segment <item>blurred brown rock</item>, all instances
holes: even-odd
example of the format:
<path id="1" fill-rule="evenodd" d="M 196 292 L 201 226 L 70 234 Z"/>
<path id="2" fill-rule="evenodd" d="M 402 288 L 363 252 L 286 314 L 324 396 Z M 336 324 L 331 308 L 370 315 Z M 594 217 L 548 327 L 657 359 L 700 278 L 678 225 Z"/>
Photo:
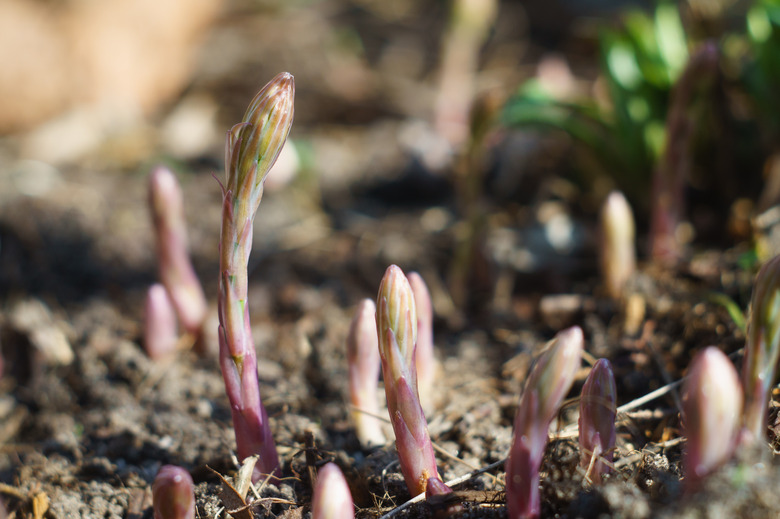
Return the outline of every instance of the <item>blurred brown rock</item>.
<path id="1" fill-rule="evenodd" d="M 89 107 L 118 112 L 120 118 L 147 114 L 180 92 L 188 78 L 197 44 L 216 15 L 222 0 L 68 0 L 57 2 L 42 0 L 3 0 L 0 4 L 0 63 L 4 64 L 0 78 L 0 134 L 24 130 L 47 119 L 75 108 Z"/>

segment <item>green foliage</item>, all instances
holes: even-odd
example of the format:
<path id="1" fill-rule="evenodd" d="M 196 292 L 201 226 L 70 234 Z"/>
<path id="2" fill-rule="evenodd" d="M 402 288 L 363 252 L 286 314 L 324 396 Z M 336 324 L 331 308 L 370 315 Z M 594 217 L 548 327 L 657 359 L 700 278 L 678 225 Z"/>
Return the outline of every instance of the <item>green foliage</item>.
<path id="1" fill-rule="evenodd" d="M 604 28 L 600 36 L 600 50 L 602 75 L 609 97 L 609 106 L 602 106 L 591 100 L 584 100 L 574 103 L 556 101 L 534 80 L 528 81 L 506 105 L 502 120 L 510 127 L 532 127 L 558 129 L 566 132 L 592 152 L 603 170 L 615 176 L 621 188 L 631 193 L 637 193 L 637 183 L 645 189 L 652 173 L 653 166 L 663 152 L 665 132 L 664 127 L 670 91 L 684 68 L 688 58 L 688 41 L 675 3 L 661 2 L 651 16 L 641 11 L 633 11 L 626 14 L 620 29 Z"/>
<path id="2" fill-rule="evenodd" d="M 622 14 L 619 24 L 602 28 L 599 34 L 600 77 L 605 95 L 599 101 L 592 98 L 573 100 L 556 99 L 535 79 L 528 80 L 507 103 L 503 112 L 503 123 L 510 128 L 535 128 L 565 131 L 594 159 L 582 164 L 590 174 L 607 174 L 634 204 L 641 206 L 646 200 L 653 172 L 663 157 L 667 140 L 667 124 L 673 90 L 693 53 L 703 43 L 693 35 L 702 31 L 687 31 L 682 22 L 678 3 L 661 0 L 652 12 L 633 10 Z M 713 140 L 720 130 L 719 113 L 735 106 L 740 108 L 728 116 L 737 121 L 739 130 L 728 136 L 727 146 L 736 152 L 745 163 L 753 164 L 768 151 L 759 146 L 776 147 L 780 133 L 780 42 L 780 0 L 756 0 L 752 5 L 735 7 L 730 19 L 720 24 L 731 31 L 716 34 L 725 81 L 716 87 L 712 81 L 694 74 L 691 103 L 683 115 L 696 129 L 690 148 L 680 151 L 691 154 L 698 150 L 709 149 L 703 157 L 705 165 L 712 162 Z M 721 87 L 733 102 L 725 104 L 722 98 L 707 105 Z M 756 139 L 754 118 L 760 122 L 761 139 Z"/>
<path id="3" fill-rule="evenodd" d="M 626 158 L 632 166 L 640 163 L 651 164 L 659 158 L 663 150 L 665 118 L 669 93 L 683 69 L 688 59 L 688 45 L 678 12 L 672 4 L 663 3 L 658 6 L 653 19 L 641 12 L 630 13 L 626 18 L 624 31 L 605 30 L 601 38 L 602 66 L 612 102 L 612 115 L 615 133 L 621 135 L 628 146 Z M 643 169 L 645 174 L 649 175 L 651 165 Z"/>
<path id="4" fill-rule="evenodd" d="M 753 101 L 756 114 L 775 139 L 780 133 L 780 97 L 778 93 L 780 89 L 780 0 L 758 0 L 747 13 L 745 23 L 746 35 L 752 55 L 746 64 L 743 75 L 745 88 Z"/>
<path id="5" fill-rule="evenodd" d="M 746 334 L 747 328 L 745 314 L 737 303 L 730 297 L 723 293 L 711 293 L 708 298 L 711 301 L 723 307 L 728 312 L 729 316 L 740 331 Z"/>

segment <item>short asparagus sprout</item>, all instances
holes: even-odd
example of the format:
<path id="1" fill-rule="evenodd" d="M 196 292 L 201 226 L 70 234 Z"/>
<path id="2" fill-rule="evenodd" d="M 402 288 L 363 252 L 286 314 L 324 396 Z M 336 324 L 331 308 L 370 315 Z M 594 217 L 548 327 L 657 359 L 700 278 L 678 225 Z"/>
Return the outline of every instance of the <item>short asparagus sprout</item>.
<path id="1" fill-rule="evenodd" d="M 382 429 L 382 421 L 376 417 L 380 410 L 377 393 L 379 374 L 381 367 L 375 318 L 376 306 L 372 300 L 366 298 L 359 305 L 352 321 L 347 339 L 347 353 L 349 372 L 349 383 L 351 403 L 353 407 L 352 416 L 360 444 L 366 448 L 386 444 L 386 439 Z"/>
<path id="2" fill-rule="evenodd" d="M 190 261 L 182 192 L 175 175 L 167 168 L 159 166 L 152 171 L 149 182 L 149 198 L 152 211 L 158 255 L 160 279 L 168 292 L 183 327 L 189 333 L 199 335 L 207 312 L 207 304 L 201 284 Z"/>
<path id="3" fill-rule="evenodd" d="M 744 390 L 744 408 L 742 440 L 744 444 L 752 444 L 765 439 L 767 426 L 767 408 L 776 373 L 776 367 L 780 353 L 780 256 L 776 256 L 763 265 L 756 277 L 754 284 L 742 376 L 742 382 Z"/>
<path id="4" fill-rule="evenodd" d="M 415 354 L 415 359 L 418 381 L 418 391 L 424 412 L 430 412 L 433 408 L 432 398 L 433 394 L 433 387 L 438 367 L 434 353 L 433 330 L 433 308 L 430 293 L 421 275 L 416 272 L 411 272 L 407 277 L 413 293 L 417 314 L 417 340 Z"/>
<path id="5" fill-rule="evenodd" d="M 241 123 L 234 126 L 227 134 L 226 147 L 226 181 L 223 190 L 222 228 L 220 241 L 219 312 L 219 339 L 220 363 L 232 412 L 238 456 L 241 460 L 255 454 L 260 456 L 253 475 L 253 481 L 259 480 L 263 474 L 276 473 L 280 464 L 269 425 L 266 411 L 260 399 L 256 354 L 252 337 L 248 303 L 248 263 L 252 245 L 253 221 L 263 193 L 263 181 L 285 142 L 293 121 L 294 80 L 290 73 L 281 73 L 265 86 L 253 99 Z"/>
<path id="6" fill-rule="evenodd" d="M 407 279 L 399 267 L 392 265 L 387 269 L 380 285 L 377 303 L 377 326 L 388 410 L 395 435 L 401 470 L 410 493 L 416 495 L 426 492 L 426 486 L 436 494 L 442 493 L 447 485 L 428 484 L 428 479 L 435 479 L 440 481 L 433 448 L 427 428 L 427 423 L 418 397 L 416 368 L 414 360 L 414 352 L 417 335 L 417 319 L 414 295 Z"/>
<path id="7" fill-rule="evenodd" d="M 605 359 L 599 359 L 593 367 L 582 389 L 580 401 L 579 432 L 579 442 L 581 454 L 581 467 L 586 470 L 586 475 L 592 483 L 600 483 L 602 479 L 602 474 L 610 472 L 610 465 L 612 461 L 616 438 L 615 422 L 616 412 L 616 386 L 614 376 L 610 362 Z"/>
<path id="8" fill-rule="evenodd" d="M 175 352 L 177 343 L 177 328 L 175 311 L 167 291 L 162 284 L 154 284 L 148 289 L 145 305 L 144 334 L 144 346 L 148 356 L 154 360 L 160 360 L 168 358 Z"/>
<path id="9" fill-rule="evenodd" d="M 195 506 L 194 487 L 192 478 L 188 472 L 180 467 L 172 465 L 164 465 L 159 471 L 152 486 L 154 519 L 195 519 Z"/>
<path id="10" fill-rule="evenodd" d="M 580 363 L 584 342 L 582 330 L 575 326 L 558 333 L 532 369 L 523 391 L 514 424 L 514 435 L 506 465 L 507 508 L 509 519 L 530 519 L 538 517 L 540 512 L 539 479 L 539 471 L 548 437 L 548 430 L 572 384 Z"/>
<path id="11" fill-rule="evenodd" d="M 313 497 L 312 510 L 312 519 L 354 519 L 354 509 L 353 500 L 347 483 L 340 469 L 333 463 L 328 463 L 319 470 Z"/>
<path id="12" fill-rule="evenodd" d="M 684 428 L 687 439 L 687 443 L 683 459 L 686 487 L 688 491 L 696 490 L 701 480 L 731 458 L 736 446 L 742 407 L 742 390 L 737 372 L 727 356 L 715 347 L 708 347 L 697 355 L 693 361 L 683 388 L 682 399 Z"/>
<path id="13" fill-rule="evenodd" d="M 615 300 L 623 297 L 623 291 L 626 283 L 633 275 L 636 269 L 635 236 L 635 229 L 634 218 L 630 207 L 623 194 L 617 191 L 613 191 L 608 196 L 602 208 L 601 215 L 601 245 L 600 256 L 603 281 L 608 295 Z"/>

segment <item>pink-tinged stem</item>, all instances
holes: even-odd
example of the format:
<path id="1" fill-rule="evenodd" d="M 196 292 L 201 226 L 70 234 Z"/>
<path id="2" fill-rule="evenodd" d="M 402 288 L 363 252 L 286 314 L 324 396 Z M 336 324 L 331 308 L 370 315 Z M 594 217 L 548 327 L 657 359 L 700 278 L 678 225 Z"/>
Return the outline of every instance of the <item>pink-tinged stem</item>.
<path id="1" fill-rule="evenodd" d="M 777 363 L 780 356 L 780 255 L 763 264 L 755 279 L 751 302 L 751 313 L 748 328 L 748 334 L 743 363 L 742 381 L 744 393 L 743 443 L 748 445 L 765 440 L 767 425 L 767 411 L 771 390 L 774 384 Z"/>
<path id="2" fill-rule="evenodd" d="M 440 81 L 435 107 L 435 124 L 437 132 L 445 138 L 454 150 L 460 151 L 468 139 L 470 117 L 475 87 L 475 79 L 478 67 L 480 49 L 484 42 L 498 11 L 498 0 L 455 0 L 452 4 L 451 17 L 442 43 Z"/>
<path id="3" fill-rule="evenodd" d="M 175 353 L 177 341 L 177 330 L 175 310 L 164 286 L 160 284 L 154 284 L 148 289 L 145 305 L 144 334 L 144 346 L 148 356 L 154 360 L 166 359 Z"/>
<path id="4" fill-rule="evenodd" d="M 616 438 L 615 422 L 616 412 L 616 386 L 613 372 L 609 361 L 605 359 L 599 359 L 592 369 L 582 389 L 580 401 L 579 432 L 579 439 L 581 454 L 581 467 L 587 470 L 590 481 L 594 483 L 601 483 L 602 474 L 610 472 L 610 465 L 612 461 Z"/>
<path id="5" fill-rule="evenodd" d="M 536 390 L 525 390 L 515 419 L 513 440 L 506 466 L 507 503 L 508 515 L 510 519 L 528 518 L 532 519 L 538 517 L 540 510 L 539 481 L 539 472 L 547 440 L 547 426 L 543 427 L 536 422 L 538 415 L 539 399 Z"/>
<path id="6" fill-rule="evenodd" d="M 425 492 L 428 480 L 432 478 L 439 479 L 434 452 L 427 428 L 427 423 L 417 394 L 417 379 L 414 352 L 417 335 L 417 320 L 414 296 L 408 281 L 399 267 L 392 265 L 387 270 L 380 285 L 377 306 L 377 326 L 379 338 L 379 345 L 388 409 L 396 439 L 396 444 L 402 473 L 411 494 L 416 495 Z"/>
<path id="7" fill-rule="evenodd" d="M 149 183 L 149 198 L 152 211 L 158 255 L 160 277 L 169 294 L 184 329 L 193 334 L 199 334 L 207 312 L 207 304 L 201 284 L 190 261 L 182 192 L 175 175 L 167 168 L 159 166 L 152 171 Z"/>
<path id="8" fill-rule="evenodd" d="M 422 277 L 417 272 L 411 272 L 408 276 L 408 281 L 411 287 L 414 297 L 417 315 L 417 341 L 415 349 L 415 362 L 417 373 L 418 390 L 423 410 L 429 413 L 433 408 L 433 390 L 437 368 L 437 363 L 434 352 L 433 329 L 433 307 L 429 290 Z"/>
<path id="9" fill-rule="evenodd" d="M 354 507 L 352 497 L 347 483 L 340 469 L 333 463 L 328 463 L 318 471 L 317 481 L 314 491 L 312 506 L 312 519 L 354 519 Z"/>
<path id="10" fill-rule="evenodd" d="M 189 473 L 181 467 L 170 465 L 164 465 L 159 471 L 152 486 L 154 519 L 193 519 L 195 515 L 195 502 L 193 481 Z"/>
<path id="11" fill-rule="evenodd" d="M 509 519 L 530 519 L 538 517 L 540 512 L 539 481 L 539 471 L 547 442 L 549 425 L 558 413 L 562 401 L 570 389 L 579 366 L 584 344 L 582 330 L 578 327 L 573 327 L 558 333 L 547 349 L 539 358 L 527 380 L 520 402 L 514 424 L 514 436 L 506 466 L 507 506 Z"/>
<path id="12" fill-rule="evenodd" d="M 708 347 L 694 358 L 682 391 L 683 420 L 687 442 L 684 454 L 685 486 L 688 492 L 694 491 L 700 486 L 701 480 L 731 458 L 736 446 L 742 407 L 742 390 L 737 372 L 728 357 L 715 347 Z"/>
<path id="13" fill-rule="evenodd" d="M 236 438 L 238 459 L 243 460 L 256 454 L 259 458 L 253 476 L 253 481 L 269 474 L 278 474 L 279 462 L 266 410 L 261 400 L 259 390 L 256 355 L 253 346 L 244 356 L 241 363 L 237 364 L 235 359 L 222 353 L 227 350 L 222 332 L 219 337 L 220 343 L 220 364 L 231 404 L 231 411 Z"/>
<path id="14" fill-rule="evenodd" d="M 684 211 L 685 200 L 684 189 L 690 175 L 691 161 L 691 146 L 694 129 L 694 121 L 689 112 L 689 107 L 702 86 L 711 83 L 717 74 L 719 57 L 716 44 L 708 41 L 693 53 L 685 69 L 671 93 L 669 109 L 666 122 L 666 142 L 664 154 L 654 170 L 651 195 L 652 207 L 650 235 L 651 256 L 653 260 L 665 264 L 674 264 L 680 259 L 681 251 L 676 232 Z"/>
<path id="15" fill-rule="evenodd" d="M 354 408 L 351 412 L 357 435 L 362 446 L 366 448 L 385 444 L 386 439 L 382 429 L 382 421 L 376 417 L 380 412 L 377 394 L 379 374 L 381 367 L 375 318 L 376 306 L 372 300 L 366 298 L 359 305 L 352 321 L 347 339 L 347 353 L 351 404 Z"/>
<path id="16" fill-rule="evenodd" d="M 223 187 L 223 208 L 220 244 L 219 311 L 220 363 L 232 412 L 236 436 L 238 456 L 242 459 L 255 454 L 260 456 L 253 475 L 253 481 L 257 481 L 265 474 L 278 474 L 279 462 L 265 410 L 260 399 L 255 348 L 253 343 L 248 305 L 248 262 L 251 251 L 254 218 L 263 193 L 263 181 L 285 142 L 293 121 L 294 80 L 290 73 L 280 73 L 253 98 L 242 123 L 235 125 L 228 133 L 226 144 L 226 181 Z"/>
<path id="17" fill-rule="evenodd" d="M 395 436 L 400 465 L 408 488 L 413 496 L 424 492 L 429 478 L 438 476 L 434 451 L 427 428 L 427 423 L 415 389 L 411 382 L 414 378 L 407 367 L 400 376 L 394 376 L 392 365 L 403 361 L 396 341 L 392 331 L 388 330 L 385 339 L 389 344 L 387 353 L 382 354 L 383 370 L 388 409 Z"/>

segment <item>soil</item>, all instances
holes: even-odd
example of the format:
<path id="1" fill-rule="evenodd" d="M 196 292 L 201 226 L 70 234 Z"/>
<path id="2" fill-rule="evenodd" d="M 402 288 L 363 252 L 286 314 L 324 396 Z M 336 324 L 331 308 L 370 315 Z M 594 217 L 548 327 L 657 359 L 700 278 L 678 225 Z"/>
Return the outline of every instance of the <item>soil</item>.
<path id="1" fill-rule="evenodd" d="M 269 11 L 251 4 L 231 4 L 210 37 L 189 93 L 207 94 L 220 103 L 220 132 L 237 120 L 258 84 L 298 58 L 295 140 L 303 160 L 302 171 L 289 185 L 267 191 L 256 220 L 249 292 L 261 390 L 283 465 L 280 484 L 261 486 L 250 510 L 258 517 L 309 517 L 311 499 L 310 468 L 334 460 L 347 475 L 360 519 L 379 517 L 409 500 L 392 443 L 376 450 L 361 450 L 349 418 L 345 339 L 354 308 L 363 297 L 374 297 L 385 268 L 392 263 L 421 273 L 431 289 L 435 310 L 435 341 L 441 369 L 428 422 L 444 481 L 493 465 L 454 487 L 465 508 L 457 517 L 505 517 L 503 465 L 512 437 L 512 423 L 523 381 L 536 352 L 559 330 L 576 324 L 584 328 L 588 353 L 551 436 L 541 474 L 542 517 L 623 518 L 778 517 L 780 470 L 768 452 L 746 453 L 710 478 L 696 495 L 683 495 L 681 457 L 684 444 L 675 389 L 619 417 L 616 470 L 602 486 L 591 486 L 583 477 L 575 435 L 565 434 L 576 421 L 576 399 L 593 360 L 604 356 L 614 364 L 620 406 L 681 378 L 695 353 L 715 344 L 739 364 L 745 336 L 713 294 L 724 294 L 746 309 L 755 272 L 742 266 L 749 245 L 727 237 L 716 243 L 693 242 L 678 266 L 664 269 L 644 263 L 628 287 L 631 304 L 612 301 L 603 294 L 596 261 L 598 191 L 571 180 L 570 142 L 534 135 L 520 136 L 528 150 L 513 154 L 519 137 L 496 132 L 489 168 L 475 193 L 465 194 L 453 171 L 431 172 L 399 142 L 417 105 L 430 98 L 435 77 L 419 72 L 413 85 L 381 84 L 391 74 L 377 65 L 388 41 L 418 49 L 423 70 L 444 18 L 442 3 L 432 3 L 401 23 L 377 14 L 374 2 L 326 2 L 294 10 Z M 143 351 L 141 311 L 146 290 L 157 278 L 153 236 L 146 200 L 147 165 L 167 156 L 159 145 L 130 131 L 77 162 L 54 167 L 20 159 L 16 137 L 0 142 L 0 291 L 3 311 L 0 332 L 4 363 L 0 389 L 0 496 L 11 518 L 152 518 L 150 485 L 161 464 L 177 464 L 189 470 L 196 484 L 197 517 L 225 517 L 218 473 L 230 478 L 237 472 L 230 412 L 213 346 L 202 356 L 185 348 L 170 362 L 152 362 Z M 216 304 L 217 252 L 221 201 L 218 142 L 198 155 L 175 163 L 185 194 L 193 260 L 212 306 Z M 324 71 L 311 47 L 351 26 L 363 37 L 365 62 L 342 65 L 356 74 L 372 74 L 368 92 L 343 91 Z M 549 33 L 537 37 L 512 71 L 501 68 L 504 53 L 521 48 L 500 21 L 484 52 L 491 81 L 515 85 Z M 545 213 L 563 216 L 573 230 L 565 246 L 556 248 Z M 263 40 L 262 63 L 254 48 L 234 45 L 258 29 L 273 27 L 275 39 Z M 431 517 L 437 510 L 419 502 L 396 517 Z M 228 49 L 235 53 L 229 66 L 218 60 Z M 512 5 L 504 5 L 505 20 L 517 14 Z M 423 100 L 402 96 L 417 87 Z M 301 12 L 322 24 L 304 25 Z"/>

